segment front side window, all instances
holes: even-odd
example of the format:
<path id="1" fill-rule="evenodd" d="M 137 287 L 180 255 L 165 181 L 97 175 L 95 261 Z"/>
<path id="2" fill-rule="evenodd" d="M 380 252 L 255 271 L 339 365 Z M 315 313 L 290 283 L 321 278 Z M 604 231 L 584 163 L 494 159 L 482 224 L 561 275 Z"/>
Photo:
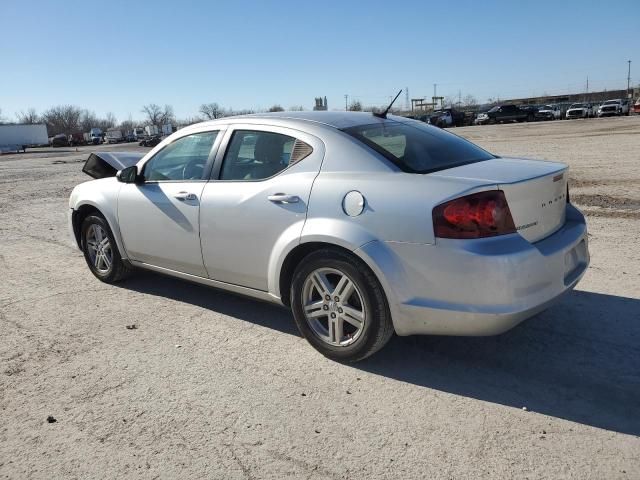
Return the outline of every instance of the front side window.
<path id="1" fill-rule="evenodd" d="M 146 181 L 165 181 L 198 180 L 202 179 L 205 166 L 218 133 L 217 130 L 189 135 L 178 139 L 168 145 L 159 152 L 145 165 L 143 173 Z"/>
<path id="2" fill-rule="evenodd" d="M 221 180 L 259 180 L 271 177 L 288 167 L 291 162 L 292 151 L 297 140 L 289 136 L 272 132 L 244 130 L 236 130 L 233 135 L 223 161 L 220 177 Z"/>
<path id="3" fill-rule="evenodd" d="M 412 173 L 427 173 L 490 159 L 495 157 L 472 143 L 448 132 L 420 123 L 386 122 L 377 124 L 362 125 L 345 129 L 344 131 L 380 153 L 404 171 Z"/>

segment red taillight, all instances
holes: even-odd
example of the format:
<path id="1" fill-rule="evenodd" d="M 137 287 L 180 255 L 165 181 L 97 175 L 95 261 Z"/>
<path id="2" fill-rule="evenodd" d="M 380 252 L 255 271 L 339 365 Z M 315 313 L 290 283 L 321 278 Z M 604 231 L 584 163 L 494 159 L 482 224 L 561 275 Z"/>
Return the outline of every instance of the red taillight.
<path id="1" fill-rule="evenodd" d="M 488 237 L 507 234 L 517 232 L 503 191 L 498 190 L 477 193 L 456 199 L 437 206 L 433 210 L 434 236 L 443 238 L 466 239 Z"/>

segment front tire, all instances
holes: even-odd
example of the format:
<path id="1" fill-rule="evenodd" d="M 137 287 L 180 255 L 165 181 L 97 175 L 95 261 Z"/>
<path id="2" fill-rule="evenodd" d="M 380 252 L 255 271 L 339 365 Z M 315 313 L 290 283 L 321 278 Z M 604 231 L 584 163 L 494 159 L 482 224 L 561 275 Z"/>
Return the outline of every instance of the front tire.
<path id="1" fill-rule="evenodd" d="M 81 229 L 81 234 L 82 248 L 87 265 L 96 278 L 106 283 L 115 283 L 127 277 L 131 274 L 132 269 L 129 264 L 124 262 L 119 252 L 112 232 L 106 220 L 101 215 L 89 215 L 83 222 Z"/>
<path id="2" fill-rule="evenodd" d="M 301 261 L 294 273 L 290 300 L 295 321 L 301 333 L 314 348 L 327 357 L 333 360 L 350 363 L 360 361 L 381 349 L 390 339 L 394 331 L 390 313 L 385 294 L 379 282 L 371 270 L 360 260 L 347 253 L 329 249 L 323 249 L 310 254 Z"/>

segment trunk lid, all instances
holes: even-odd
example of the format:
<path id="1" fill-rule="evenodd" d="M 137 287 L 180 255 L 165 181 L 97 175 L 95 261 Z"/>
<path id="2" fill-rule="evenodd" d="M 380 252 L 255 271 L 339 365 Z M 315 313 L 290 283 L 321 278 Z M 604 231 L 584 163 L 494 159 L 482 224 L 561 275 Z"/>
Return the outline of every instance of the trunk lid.
<path id="1" fill-rule="evenodd" d="M 496 158 L 429 174 L 434 176 L 475 180 L 495 186 L 504 193 L 515 224 L 519 234 L 528 241 L 533 242 L 540 240 L 555 232 L 565 223 L 567 179 L 567 166 L 561 163 L 513 158 Z"/>

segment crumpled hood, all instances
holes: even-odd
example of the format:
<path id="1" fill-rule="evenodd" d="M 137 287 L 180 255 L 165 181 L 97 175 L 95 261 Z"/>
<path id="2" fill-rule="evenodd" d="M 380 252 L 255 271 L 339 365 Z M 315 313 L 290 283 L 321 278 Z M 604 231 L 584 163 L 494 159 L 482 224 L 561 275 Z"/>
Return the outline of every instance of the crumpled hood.
<path id="1" fill-rule="evenodd" d="M 93 178 L 97 179 L 115 176 L 118 171 L 136 164 L 146 154 L 139 152 L 112 152 L 102 151 L 91 153 L 84 165 L 82 171 Z"/>

